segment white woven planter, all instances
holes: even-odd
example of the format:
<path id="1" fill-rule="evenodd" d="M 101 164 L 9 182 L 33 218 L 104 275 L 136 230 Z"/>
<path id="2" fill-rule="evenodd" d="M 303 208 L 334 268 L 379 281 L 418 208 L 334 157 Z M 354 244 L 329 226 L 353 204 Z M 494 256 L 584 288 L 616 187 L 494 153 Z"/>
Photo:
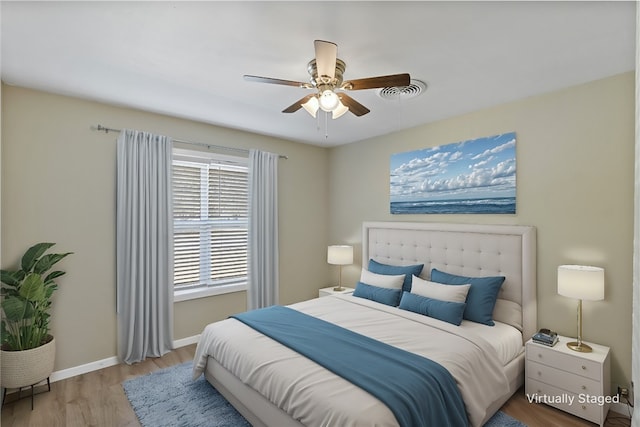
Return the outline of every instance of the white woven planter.
<path id="1" fill-rule="evenodd" d="M 48 343 L 36 348 L 22 351 L 0 351 L 1 358 L 0 362 L 1 368 L 1 386 L 7 389 L 14 389 L 34 385 L 48 378 L 53 371 L 55 358 L 55 338 Z"/>

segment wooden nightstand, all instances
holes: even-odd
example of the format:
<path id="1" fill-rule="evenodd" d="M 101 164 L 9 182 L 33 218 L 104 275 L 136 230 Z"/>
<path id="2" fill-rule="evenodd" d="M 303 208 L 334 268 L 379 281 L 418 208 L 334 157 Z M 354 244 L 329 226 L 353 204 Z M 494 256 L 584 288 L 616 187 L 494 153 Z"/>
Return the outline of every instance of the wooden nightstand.
<path id="1" fill-rule="evenodd" d="M 335 291 L 334 288 L 336 286 L 330 286 L 332 287 L 323 288 L 319 290 L 319 297 L 321 297 L 336 294 L 348 294 L 353 292 L 355 288 L 344 287 L 344 290 L 340 291 Z"/>
<path id="2" fill-rule="evenodd" d="M 582 353 L 574 351 L 568 348 L 566 343 L 576 339 L 559 336 L 559 341 L 555 346 L 551 347 L 535 343 L 531 339 L 526 343 L 525 390 L 528 399 L 537 398 L 538 403 L 544 403 L 603 426 L 611 403 L 610 388 L 610 368 L 609 347 L 589 343 L 594 352 L 589 353 Z"/>

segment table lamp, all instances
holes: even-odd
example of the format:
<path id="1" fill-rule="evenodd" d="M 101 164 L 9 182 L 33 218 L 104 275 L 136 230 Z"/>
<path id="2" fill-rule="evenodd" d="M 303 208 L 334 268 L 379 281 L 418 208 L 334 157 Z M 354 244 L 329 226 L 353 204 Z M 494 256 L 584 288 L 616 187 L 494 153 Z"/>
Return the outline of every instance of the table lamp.
<path id="1" fill-rule="evenodd" d="M 343 265 L 349 265 L 353 263 L 353 247 L 346 245 L 334 245 L 328 246 L 327 257 L 327 262 L 330 264 L 339 266 L 339 285 L 332 290 L 336 291 L 343 291 L 344 289 L 341 284 L 341 270 Z"/>
<path id="2" fill-rule="evenodd" d="M 568 297 L 578 299 L 577 314 L 577 341 L 567 343 L 568 347 L 575 351 L 587 353 L 593 351 L 590 346 L 582 342 L 582 300 L 604 300 L 604 269 L 598 267 L 575 265 L 562 265 L 558 267 L 557 281 L 557 290 L 558 294 Z"/>

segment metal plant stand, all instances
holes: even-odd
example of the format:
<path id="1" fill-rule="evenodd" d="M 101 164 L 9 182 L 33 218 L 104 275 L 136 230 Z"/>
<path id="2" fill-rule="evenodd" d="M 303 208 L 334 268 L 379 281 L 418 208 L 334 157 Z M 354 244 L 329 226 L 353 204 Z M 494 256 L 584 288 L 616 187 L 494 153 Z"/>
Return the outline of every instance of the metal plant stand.
<path id="1" fill-rule="evenodd" d="M 29 386 L 19 388 L 18 397 L 16 400 L 12 401 L 12 403 L 19 401 L 22 397 L 21 393 L 22 389 L 30 387 L 31 391 L 30 395 L 31 399 L 31 410 L 35 409 L 34 408 L 34 398 L 35 394 L 45 393 L 44 392 L 34 393 L 34 387 L 42 382 L 43 381 L 33 384 Z M 2 406 L 4 406 L 8 389 L 5 388 L 3 393 L 2 402 Z M 47 388 L 46 392 L 51 392 L 50 378 L 48 377 L 46 378 L 47 384 Z M 23 396 L 28 397 L 28 396 Z"/>

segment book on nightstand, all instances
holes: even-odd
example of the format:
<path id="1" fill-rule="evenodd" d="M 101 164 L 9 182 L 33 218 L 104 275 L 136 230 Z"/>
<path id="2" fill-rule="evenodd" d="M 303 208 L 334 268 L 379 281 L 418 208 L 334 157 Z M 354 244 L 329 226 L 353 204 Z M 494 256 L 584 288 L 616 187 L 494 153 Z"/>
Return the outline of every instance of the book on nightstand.
<path id="1" fill-rule="evenodd" d="M 541 344 L 552 347 L 558 342 L 558 338 L 557 333 L 549 330 L 550 329 L 543 328 L 538 331 L 532 338 L 533 342 Z"/>

